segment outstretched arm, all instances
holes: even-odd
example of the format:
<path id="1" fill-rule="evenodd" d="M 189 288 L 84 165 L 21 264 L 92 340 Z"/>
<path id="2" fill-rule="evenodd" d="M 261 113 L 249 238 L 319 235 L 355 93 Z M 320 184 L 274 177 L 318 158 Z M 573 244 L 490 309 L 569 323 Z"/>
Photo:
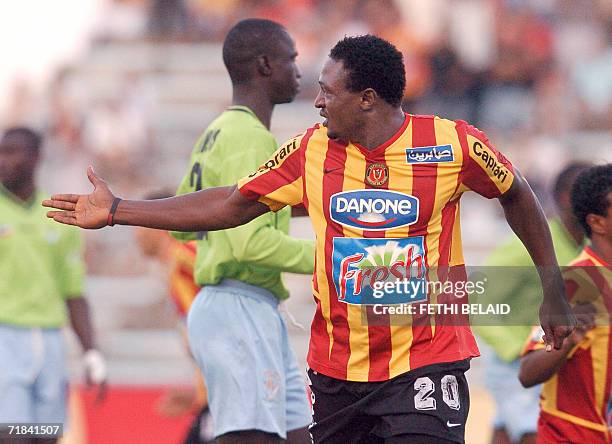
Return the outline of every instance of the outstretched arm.
<path id="1" fill-rule="evenodd" d="M 171 198 L 147 201 L 120 200 L 113 219 L 114 224 L 130 225 L 174 231 L 209 231 L 232 228 L 246 223 L 269 210 L 266 205 L 246 198 L 239 192 L 236 186 L 214 188 Z M 61 211 L 49 211 L 46 215 L 58 222 L 90 229 L 97 229 L 108 225 L 108 215 L 115 197 L 104 180 L 95 174 L 91 166 L 87 171 L 88 178 L 94 186 L 94 191 L 87 195 L 65 194 L 54 195 L 50 200 L 43 201 L 43 205 Z"/>
<path id="2" fill-rule="evenodd" d="M 542 283 L 543 293 L 543 300 L 540 310 L 540 321 L 545 334 L 546 349 L 550 351 L 553 347 L 559 351 L 563 343 L 563 339 L 570 334 L 576 322 L 566 297 L 563 282 L 556 258 L 550 232 L 543 211 L 531 189 L 525 179 L 516 171 L 514 181 L 510 189 L 499 198 L 500 202 L 503 207 L 507 222 L 525 246 L 537 268 Z"/>

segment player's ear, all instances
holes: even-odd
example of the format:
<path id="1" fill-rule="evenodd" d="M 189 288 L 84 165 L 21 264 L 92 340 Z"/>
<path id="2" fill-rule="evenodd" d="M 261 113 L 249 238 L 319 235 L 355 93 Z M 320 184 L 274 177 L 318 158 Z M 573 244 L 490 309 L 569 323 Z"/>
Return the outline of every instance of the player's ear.
<path id="1" fill-rule="evenodd" d="M 591 213 L 586 216 L 586 222 L 590 227 L 592 232 L 603 236 L 606 232 L 606 218 L 600 215 Z"/>
<path id="2" fill-rule="evenodd" d="M 269 57 L 268 56 L 264 54 L 265 55 L 261 55 L 256 58 L 256 67 L 259 74 L 263 76 L 268 77 L 272 74 L 272 70 Z"/>
<path id="3" fill-rule="evenodd" d="M 361 94 L 361 98 L 360 105 L 362 110 L 365 111 L 371 110 L 373 108 L 374 104 L 378 98 L 378 95 L 375 90 L 371 88 L 366 88 Z"/>

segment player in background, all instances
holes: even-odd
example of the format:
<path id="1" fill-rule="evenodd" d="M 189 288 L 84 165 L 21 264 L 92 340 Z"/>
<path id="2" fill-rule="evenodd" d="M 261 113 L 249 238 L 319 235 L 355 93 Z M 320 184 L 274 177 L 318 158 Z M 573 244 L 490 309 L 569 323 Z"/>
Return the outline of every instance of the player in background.
<path id="1" fill-rule="evenodd" d="M 196 255 L 196 247 L 195 242 L 182 243 L 172 238 L 166 231 L 137 227 L 135 233 L 136 240 L 140 250 L 144 255 L 157 261 L 163 266 L 166 273 L 165 278 L 168 284 L 168 293 L 172 301 L 179 320 L 179 326 L 186 350 L 189 352 L 186 325 L 187 312 L 200 289 L 195 283 L 193 277 Z M 195 385 L 190 389 L 171 389 L 164 394 L 157 407 L 160 412 L 169 417 L 175 417 L 190 413 L 196 413 L 183 444 L 199 444 L 212 443 L 214 439 L 205 383 L 200 370 L 196 366 L 194 376 Z M 145 196 L 146 199 L 158 199 L 171 197 L 174 193 L 163 191 L 158 191 Z"/>
<path id="2" fill-rule="evenodd" d="M 518 380 L 520 365 L 520 355 L 531 329 L 527 322 L 521 324 L 516 313 L 513 325 L 481 326 L 473 326 L 474 331 L 486 344 L 481 350 L 485 375 L 486 386 L 493 397 L 496 405 L 496 413 L 493 424 L 494 432 L 491 444 L 506 444 L 515 443 L 526 444 L 535 442 L 538 413 L 539 388 L 522 389 Z M 510 278 L 504 279 L 505 285 L 495 286 L 494 294 L 488 293 L 486 297 L 488 303 L 506 303 L 511 305 L 514 310 L 528 311 L 528 307 L 536 306 L 541 297 L 542 289 L 531 258 L 520 240 L 514 237 L 511 241 L 495 249 L 485 262 L 485 267 L 495 267 L 490 269 L 491 277 L 496 273 L 510 273 Z M 581 226 L 573 215 L 570 199 L 571 187 L 577 175 L 591 165 L 581 162 L 572 162 L 562 169 L 557 176 L 551 191 L 558 214 L 548 219 L 548 223 L 558 263 L 562 265 L 568 264 L 582 249 L 584 236 Z M 531 318 L 530 313 L 525 313 L 527 317 Z"/>
<path id="3" fill-rule="evenodd" d="M 196 283 L 204 287 L 189 313 L 188 325 L 190 346 L 207 382 L 216 438 L 222 443 L 264 440 L 271 442 L 286 438 L 289 443 L 308 442 L 309 438 L 306 427 L 311 421 L 303 374 L 290 347 L 285 324 L 279 313 L 279 303 L 290 296 L 281 278 L 281 272 L 312 274 L 314 263 L 314 246 L 312 241 L 295 239 L 288 236 L 291 208 L 263 215 L 245 225 L 231 230 L 204 233 L 172 233 L 180 240 L 197 240 L 197 256 L 194 275 Z M 299 90 L 300 73 L 296 63 L 297 52 L 292 38 L 282 26 L 269 20 L 247 19 L 238 23 L 228 32 L 223 45 L 223 59 L 232 83 L 232 104 L 208 126 L 194 146 L 188 169 L 176 194 L 184 194 L 215 187 L 232 185 L 264 163 L 279 147 L 269 129 L 275 105 L 293 101 Z"/>
<path id="4" fill-rule="evenodd" d="M 612 310 L 612 163 L 590 168 L 578 176 L 573 187 L 571 199 L 574 213 L 590 242 L 563 273 L 568 297 L 576 313 L 578 324 L 575 330 L 565 341 L 561 349 L 548 353 L 544 352 L 541 330 L 535 329 L 526 347 L 526 354 L 522 359 L 519 378 L 526 388 L 543 382 L 537 433 L 537 444 L 582 443 L 612 443 L 612 347 L 610 317 Z"/>
<path id="5" fill-rule="evenodd" d="M 93 229 L 117 223 L 183 231 L 212 231 L 242 225 L 264 213 L 303 203 L 307 209 L 317 238 L 313 293 L 317 307 L 312 325 L 308 359 L 314 415 L 310 431 L 316 443 L 376 442 L 393 443 L 463 443 L 469 402 L 465 372 L 478 350 L 468 324 L 447 323 L 436 315 L 417 316 L 408 323 L 397 324 L 390 315 L 373 313 L 372 298 L 376 276 L 413 268 L 414 263 L 433 271 L 438 267 L 463 267 L 459 223 L 459 198 L 470 189 L 488 198 L 498 198 L 509 224 L 528 249 L 541 275 L 544 294 L 540 315 L 549 348 L 560 348 L 564 338 L 570 333 L 576 320 L 569 309 L 544 214 L 527 183 L 505 157 L 494 149 L 484 134 L 461 120 L 456 122 L 429 116 L 406 115 L 400 107 L 406 80 L 401 52 L 388 42 L 372 35 L 344 38 L 333 47 L 319 77 L 320 89 L 315 104 L 324 120 L 281 146 L 259 169 L 232 186 L 218 187 L 159 201 L 125 201 L 114 196 L 107 185 L 90 167 L 87 174 L 96 189 L 89 195 L 57 194 L 42 204 L 58 210 L 47 214 L 56 221 Z M 382 305 L 405 303 L 407 295 L 391 291 Z M 419 293 L 419 300 L 426 305 L 429 295 Z"/>
<path id="6" fill-rule="evenodd" d="M 37 188 L 35 175 L 43 141 L 39 134 L 26 127 L 16 127 L 5 130 L 0 139 L 0 424 L 15 423 L 65 423 L 68 380 L 65 346 L 63 342 L 62 329 L 68 319 L 84 351 L 85 374 L 88 385 L 97 384 L 99 400 L 104 396 L 106 382 L 106 365 L 102 354 L 97 350 L 87 302 L 83 296 L 85 268 L 82 258 L 82 241 L 79 231 L 47 224 L 37 202 L 45 194 Z M 0 443 L 11 442 L 12 437 L 4 437 L 0 429 Z M 28 437 L 17 437 L 15 442 L 23 443 L 28 441 Z M 51 439 L 44 442 L 55 442 Z"/>

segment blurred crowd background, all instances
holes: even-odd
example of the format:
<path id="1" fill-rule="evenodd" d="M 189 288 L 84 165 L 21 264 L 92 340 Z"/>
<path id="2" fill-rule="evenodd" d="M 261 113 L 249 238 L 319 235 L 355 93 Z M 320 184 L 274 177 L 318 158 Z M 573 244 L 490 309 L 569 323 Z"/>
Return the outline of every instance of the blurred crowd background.
<path id="1" fill-rule="evenodd" d="M 31 125 L 46 133 L 45 158 L 39 180 L 48 191 L 88 191 L 84 168 L 91 163 L 120 196 L 139 197 L 155 189 L 176 189 L 197 136 L 231 101 L 230 84 L 221 59 L 221 44 L 227 29 L 246 16 L 269 18 L 284 24 L 297 42 L 303 89 L 295 103 L 276 108 L 271 127 L 279 142 L 321 120 L 313 106 L 319 70 L 331 46 L 344 35 L 373 33 L 392 41 L 404 54 L 408 81 L 404 101 L 405 111 L 468 120 L 486 132 L 492 141 L 524 173 L 549 212 L 553 210 L 549 191 L 551 179 L 570 160 L 612 160 L 612 2 L 608 0 L 86 0 L 26 1 L 5 3 L 0 7 L 6 57 L 0 85 L 0 126 Z M 190 380 L 191 369 L 174 328 L 160 270 L 137 251 L 130 228 L 115 228 L 87 234 L 88 287 L 103 350 L 109 358 L 111 382 L 126 384 L 174 384 Z M 478 265 L 489 251 L 509 233 L 495 203 L 467 198 L 462 215 L 467 261 Z M 291 304 L 306 325 L 310 319 L 309 280 L 289 275 L 294 297 Z M 304 360 L 308 333 L 293 329 L 297 354 Z M 294 235 L 311 236 L 308 221 L 296 221 L 292 227 Z"/>

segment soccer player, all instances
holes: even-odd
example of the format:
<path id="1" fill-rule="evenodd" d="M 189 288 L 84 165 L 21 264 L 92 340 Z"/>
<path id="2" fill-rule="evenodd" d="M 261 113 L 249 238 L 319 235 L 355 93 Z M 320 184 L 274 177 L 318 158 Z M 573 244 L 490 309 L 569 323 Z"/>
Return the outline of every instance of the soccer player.
<path id="1" fill-rule="evenodd" d="M 83 348 L 87 382 L 98 384 L 98 396 L 104 396 L 106 368 L 102 355 L 96 348 L 87 302 L 83 295 L 84 266 L 81 256 L 81 237 L 79 231 L 47 223 L 36 202 L 45 196 L 36 186 L 35 173 L 39 161 L 42 142 L 41 136 L 29 128 L 15 127 L 6 130 L 0 139 L 0 424 L 15 423 L 66 423 L 67 371 L 62 329 L 68 318 Z M 0 427 L 0 442 L 11 442 L 12 437 L 3 435 L 4 427 Z M 26 442 L 32 436 L 15 436 L 16 442 Z"/>
<path id="2" fill-rule="evenodd" d="M 591 242 L 564 272 L 567 295 L 577 314 L 578 325 L 574 332 L 565 340 L 561 349 L 546 354 L 542 349 L 541 331 L 536 329 L 526 348 L 526 354 L 522 359 L 519 379 L 526 388 L 544 382 L 541 395 L 540 410 L 537 433 L 537 442 L 541 444 L 576 443 L 612 443 L 612 348 L 610 318 L 612 307 L 612 163 L 588 169 L 577 178 L 572 191 L 572 205 L 574 213 Z"/>
<path id="3" fill-rule="evenodd" d="M 528 313 L 517 313 L 512 323 L 520 325 L 473 326 L 474 331 L 491 347 L 481 347 L 486 386 L 493 397 L 496 405 L 492 443 L 514 443 L 526 444 L 535 442 L 535 433 L 537 428 L 539 388 L 522 389 L 518 380 L 520 365 L 520 356 L 531 329 L 528 322 L 521 323 L 521 316 L 532 318 Z M 529 254 L 519 239 L 514 237 L 511 241 L 495 249 L 485 262 L 485 266 L 492 267 L 491 271 L 509 275 L 503 285 L 496 285 L 493 293 L 487 292 L 486 298 L 489 303 L 508 303 L 516 310 L 527 311 L 529 307 L 535 306 L 543 293 Z M 557 259 L 560 265 L 567 265 L 581 251 L 584 238 L 583 230 L 573 214 L 570 199 L 571 187 L 578 174 L 591 166 L 583 162 L 572 162 L 560 171 L 551 190 L 556 205 L 557 215 L 549 219 L 548 223 Z"/>
<path id="4" fill-rule="evenodd" d="M 377 442 L 444 443 L 463 442 L 469 402 L 465 373 L 478 350 L 468 325 L 439 325 L 437 315 L 418 316 L 410 323 L 396 323 L 386 315 L 373 313 L 373 290 L 376 282 L 414 266 L 429 268 L 463 265 L 459 224 L 459 198 L 470 189 L 488 198 L 498 198 L 508 221 L 540 268 L 544 291 L 541 318 L 549 348 L 559 347 L 576 322 L 567 303 L 549 232 L 541 208 L 525 180 L 480 131 L 462 121 L 455 122 L 435 117 L 405 114 L 400 107 L 406 81 L 402 54 L 390 43 L 371 34 L 341 39 L 332 49 L 319 77 L 320 89 L 315 104 L 324 120 L 286 143 L 256 171 L 238 182 L 237 186 L 219 187 L 160 201 L 124 201 L 114 196 L 106 183 L 89 168 L 87 173 L 95 188 L 90 195 L 57 194 L 42 204 L 57 209 L 47 214 L 57 221 L 86 228 L 99 228 L 117 223 L 187 231 L 208 231 L 239 226 L 268 211 L 304 203 L 316 234 L 316 265 L 312 287 L 316 305 L 308 357 L 314 416 L 310 431 L 316 443 Z M 406 302 L 406 294 L 388 293 L 387 303 Z M 427 300 L 427 295 L 419 294 L 419 300 Z"/>
<path id="5" fill-rule="evenodd" d="M 180 240 L 197 240 L 197 255 L 194 275 L 197 285 L 205 286 L 189 312 L 188 325 L 190 348 L 206 380 L 215 433 L 221 443 L 237 442 L 246 443 L 264 439 L 271 442 L 286 438 L 289 443 L 310 442 L 307 427 L 311 419 L 303 374 L 290 347 L 286 328 L 278 310 L 279 302 L 290 296 L 281 278 L 281 272 L 312 274 L 314 266 L 314 245 L 312 241 L 288 237 L 291 208 L 286 208 L 276 213 L 267 213 L 243 226 L 229 230 L 204 233 L 173 233 Z M 278 23 L 261 19 L 247 19 L 238 23 L 228 32 L 223 45 L 223 59 L 233 86 L 232 105 L 212 122 L 195 144 L 187 171 L 177 193 L 183 194 L 215 187 L 232 185 L 258 168 L 277 150 L 278 144 L 269 130 L 274 107 L 278 104 L 291 102 L 299 91 L 300 73 L 296 64 L 297 50 L 288 32 Z M 245 373 L 245 358 L 250 370 Z"/>

